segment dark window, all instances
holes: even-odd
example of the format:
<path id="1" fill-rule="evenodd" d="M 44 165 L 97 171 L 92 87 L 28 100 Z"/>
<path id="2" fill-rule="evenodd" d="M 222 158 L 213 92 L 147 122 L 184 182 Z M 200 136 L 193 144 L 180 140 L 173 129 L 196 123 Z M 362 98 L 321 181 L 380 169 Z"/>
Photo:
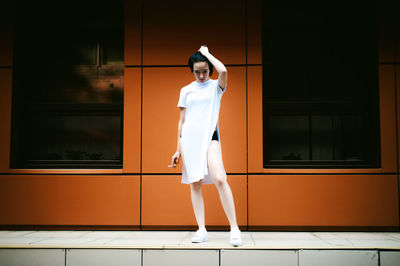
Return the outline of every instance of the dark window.
<path id="1" fill-rule="evenodd" d="M 371 168 L 380 166 L 379 115 L 379 105 L 376 12 L 375 5 L 365 2 L 360 6 L 348 2 L 335 1 L 328 5 L 324 2 L 311 4 L 303 1 L 297 6 L 280 6 L 264 1 L 263 12 L 263 98 L 264 168 Z"/>
<path id="2" fill-rule="evenodd" d="M 16 4 L 14 53 L 13 92 L 11 168 L 122 168 L 123 78 L 123 1 L 79 1 L 73 0 L 52 2 L 23 1 L 19 0 Z"/>

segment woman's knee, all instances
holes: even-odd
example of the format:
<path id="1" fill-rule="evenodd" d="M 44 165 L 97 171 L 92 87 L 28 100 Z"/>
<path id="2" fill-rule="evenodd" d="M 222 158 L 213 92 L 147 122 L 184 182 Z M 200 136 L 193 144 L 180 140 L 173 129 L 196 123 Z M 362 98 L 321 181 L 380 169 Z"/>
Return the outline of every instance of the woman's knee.
<path id="1" fill-rule="evenodd" d="M 226 175 L 219 175 L 214 178 L 214 183 L 217 188 L 224 187 L 227 183 Z"/>
<path id="2" fill-rule="evenodd" d="M 195 182 L 191 183 L 191 190 L 196 192 L 200 192 L 202 187 L 202 181 L 197 181 L 199 182 Z"/>

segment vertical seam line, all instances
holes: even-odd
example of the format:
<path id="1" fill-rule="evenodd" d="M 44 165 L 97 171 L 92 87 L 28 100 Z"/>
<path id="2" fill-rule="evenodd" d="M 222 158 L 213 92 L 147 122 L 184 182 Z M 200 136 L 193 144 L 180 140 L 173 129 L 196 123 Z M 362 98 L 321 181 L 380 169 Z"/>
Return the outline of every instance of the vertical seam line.
<path id="1" fill-rule="evenodd" d="M 142 0 L 140 2 L 140 56 L 140 67 L 141 83 L 140 87 L 141 93 L 141 118 L 140 129 L 141 127 L 140 134 L 140 231 L 142 231 L 142 195 L 143 185 L 142 179 L 143 177 L 142 172 L 143 174 L 142 166 L 143 162 L 142 153 L 143 146 L 142 148 L 143 136 L 143 17 L 144 1 Z"/>
<path id="2" fill-rule="evenodd" d="M 248 175 L 248 20 L 248 2 L 249 1 L 245 0 L 245 51 L 245 79 L 246 101 L 245 100 L 246 107 L 245 109 L 246 113 L 246 117 L 245 115 L 246 121 L 246 208 L 246 215 L 246 228 L 247 232 L 249 229 L 249 196 Z"/>
<path id="3" fill-rule="evenodd" d="M 399 222 L 398 220 L 398 225 L 399 227 L 400 219 L 400 196 L 399 177 L 399 153 L 398 126 L 398 113 L 397 115 L 398 109 L 398 105 L 397 100 L 398 102 L 397 95 L 397 64 L 394 64 L 394 90 L 395 96 L 394 94 L 395 102 L 395 117 L 396 123 L 395 121 L 396 129 L 396 139 L 395 137 L 396 143 L 396 173 L 397 171 L 396 179 L 397 189 L 397 193 L 398 201 L 397 199 L 398 207 L 398 216 Z"/>

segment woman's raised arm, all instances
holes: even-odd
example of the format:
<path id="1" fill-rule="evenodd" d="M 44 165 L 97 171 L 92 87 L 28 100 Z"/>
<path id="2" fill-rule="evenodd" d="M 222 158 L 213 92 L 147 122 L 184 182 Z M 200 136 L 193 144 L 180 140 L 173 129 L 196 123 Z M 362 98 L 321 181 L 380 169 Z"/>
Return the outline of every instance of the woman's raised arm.
<path id="1" fill-rule="evenodd" d="M 227 82 L 227 70 L 223 63 L 214 57 L 209 51 L 207 47 L 208 46 L 202 45 L 199 50 L 203 56 L 205 56 L 213 65 L 218 72 L 219 74 L 218 81 L 219 85 L 222 90 L 225 90 Z"/>

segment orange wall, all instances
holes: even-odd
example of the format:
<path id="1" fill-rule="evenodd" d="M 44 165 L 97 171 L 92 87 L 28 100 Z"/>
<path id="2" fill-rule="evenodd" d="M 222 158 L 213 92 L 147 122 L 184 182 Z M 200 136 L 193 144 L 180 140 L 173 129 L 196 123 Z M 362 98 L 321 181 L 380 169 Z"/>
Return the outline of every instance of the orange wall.
<path id="1" fill-rule="evenodd" d="M 142 202 L 142 225 L 146 227 L 163 226 L 175 226 L 179 225 L 190 226 L 196 226 L 196 221 L 192 209 L 190 198 L 190 186 L 180 184 L 181 176 L 173 175 L 164 176 L 156 175 L 147 175 L 143 176 L 142 191 L 143 195 Z M 203 186 L 203 193 L 205 204 L 205 210 L 206 224 L 210 226 L 223 226 L 229 224 L 225 216 L 221 205 L 219 201 L 218 193 L 215 186 Z M 246 202 L 247 196 L 246 175 L 233 175 L 228 177 L 232 192 L 236 201 L 236 205 L 237 221 L 239 226 L 247 226 L 247 206 Z"/>
<path id="2" fill-rule="evenodd" d="M 170 227 L 183 228 L 195 225 L 188 186 L 180 183 L 180 166 L 175 169 L 167 167 L 176 148 L 179 113 L 177 106 L 180 88 L 192 81 L 193 77 L 186 65 L 188 56 L 203 44 L 207 44 L 213 54 L 228 66 L 229 75 L 228 88 L 222 99 L 220 118 L 221 141 L 224 163 L 236 203 L 238 223 L 243 227 L 255 228 L 320 227 L 399 227 L 399 169 L 398 146 L 400 135 L 397 129 L 400 119 L 400 91 L 396 84 L 400 84 L 400 42 L 394 33 L 392 8 L 388 2 L 379 6 L 379 73 L 382 167 L 375 169 L 263 169 L 262 156 L 262 71 L 261 48 L 261 1 L 232 0 L 216 1 L 206 14 L 192 16 L 198 4 L 190 1 L 165 1 L 157 0 L 135 1 L 125 0 L 125 85 L 124 96 L 123 169 L 105 170 L 37 170 L 9 168 L 11 115 L 12 67 L 12 25 L 10 16 L 2 20 L 0 30 L 0 153 L 0 225 L 30 225 L 79 226 L 105 226 L 149 229 Z M 206 224 L 212 226 L 228 226 L 214 186 L 205 186 Z"/>
<path id="3" fill-rule="evenodd" d="M 139 226 L 140 196 L 140 176 L 110 175 L 16 175 L 5 175 L 0 177 L 1 188 L 0 199 L 0 218 L 1 224 L 29 225 L 106 225 L 129 226 Z"/>
<path id="4" fill-rule="evenodd" d="M 0 67 L 0 94 L 1 92 L 0 101 L 0 121 L 1 125 L 0 136 L 0 171 L 4 173 L 8 171 L 10 163 L 10 144 L 11 122 L 11 95 L 12 73 L 12 68 L 7 68 L 1 69 Z"/>
<path id="5" fill-rule="evenodd" d="M 210 47 L 211 51 L 217 55 L 219 59 L 226 64 L 244 64 L 246 59 L 245 38 L 246 34 L 245 23 L 245 0 L 226 0 L 214 1 L 206 11 L 202 9 L 197 1 L 177 1 L 145 0 L 143 7 L 143 65 L 186 65 L 189 56 L 200 47 L 201 44 L 206 44 Z"/>
<path id="6" fill-rule="evenodd" d="M 6 2 L 2 3 L 2 9 L 0 12 L 0 26 L 1 24 L 0 31 L 0 67 L 8 66 L 6 67 L 12 66 L 12 58 L 13 36 L 13 11 L 12 13 L 14 3 L 11 0 Z"/>
<path id="7" fill-rule="evenodd" d="M 397 179 L 396 175 L 266 175 L 251 175 L 249 179 L 249 226 L 277 227 L 282 226 L 311 226 L 315 227 L 322 226 L 343 226 L 347 227 L 362 226 L 368 227 L 375 226 L 398 226 L 398 216 Z"/>

